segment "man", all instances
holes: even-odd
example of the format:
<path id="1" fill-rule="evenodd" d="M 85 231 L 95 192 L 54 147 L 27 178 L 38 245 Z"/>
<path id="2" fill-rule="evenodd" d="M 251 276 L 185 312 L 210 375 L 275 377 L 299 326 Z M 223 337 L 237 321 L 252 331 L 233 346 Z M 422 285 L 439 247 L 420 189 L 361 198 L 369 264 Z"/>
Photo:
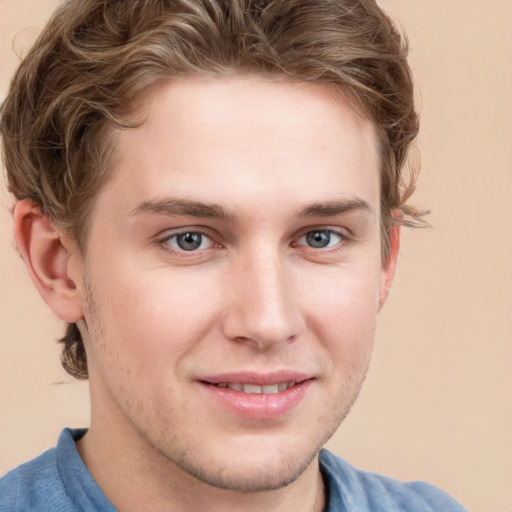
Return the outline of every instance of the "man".
<path id="1" fill-rule="evenodd" d="M 386 300 L 394 274 L 401 226 L 419 223 L 421 213 L 406 203 L 414 187 L 403 178 L 402 168 L 418 127 L 404 42 L 384 13 L 370 0 L 79 0 L 63 2 L 16 74 L 2 109 L 1 128 L 9 187 L 15 197 L 14 224 L 17 245 L 36 288 L 54 313 L 69 324 L 63 342 L 63 365 L 74 377 L 89 378 L 92 410 L 89 430 L 63 431 L 56 448 L 8 474 L 0 483 L 0 510 L 311 511 L 459 511 L 464 509 L 441 491 L 425 483 L 403 483 L 357 470 L 322 448 L 349 411 L 358 394 L 370 360 L 377 314 Z"/>

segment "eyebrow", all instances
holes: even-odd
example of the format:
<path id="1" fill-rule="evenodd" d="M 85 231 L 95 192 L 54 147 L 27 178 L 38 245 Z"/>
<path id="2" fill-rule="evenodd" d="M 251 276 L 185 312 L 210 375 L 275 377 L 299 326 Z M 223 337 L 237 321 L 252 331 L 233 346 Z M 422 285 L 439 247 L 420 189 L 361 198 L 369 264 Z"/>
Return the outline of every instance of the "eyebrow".
<path id="1" fill-rule="evenodd" d="M 364 200 L 357 198 L 350 198 L 341 200 L 322 202 L 317 202 L 307 206 L 297 212 L 296 216 L 299 218 L 320 217 L 326 217 L 339 215 L 354 211 L 361 211 L 367 213 L 368 215 L 372 215 L 373 211 L 370 205 Z"/>
<path id="2" fill-rule="evenodd" d="M 238 219 L 238 215 L 217 204 L 211 203 L 204 203 L 195 201 L 175 199 L 165 199 L 161 200 L 154 200 L 144 201 L 130 211 L 129 216 L 135 216 L 145 214 L 150 214 L 177 215 L 218 219 L 233 222 Z"/>
<path id="3" fill-rule="evenodd" d="M 145 214 L 176 215 L 188 216 L 204 218 L 211 218 L 231 222 L 235 222 L 239 219 L 239 215 L 231 211 L 216 203 L 205 203 L 196 201 L 176 199 L 164 199 L 160 200 L 148 200 L 141 203 L 128 213 L 131 217 Z M 370 215 L 374 212 L 367 202 L 358 198 L 352 198 L 334 201 L 316 202 L 308 205 L 296 212 L 296 218 L 324 217 L 335 216 L 354 211 L 363 211 Z"/>

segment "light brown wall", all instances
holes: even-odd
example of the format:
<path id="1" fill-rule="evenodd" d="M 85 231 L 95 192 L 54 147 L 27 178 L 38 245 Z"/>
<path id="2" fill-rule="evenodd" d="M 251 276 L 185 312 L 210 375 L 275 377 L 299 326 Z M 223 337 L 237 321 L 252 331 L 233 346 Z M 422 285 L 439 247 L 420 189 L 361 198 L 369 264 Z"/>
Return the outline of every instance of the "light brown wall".
<path id="1" fill-rule="evenodd" d="M 423 124 L 420 145 L 423 171 L 416 202 L 432 209 L 432 229 L 405 234 L 393 295 L 381 316 L 373 365 L 359 401 L 329 446 L 357 466 L 403 479 L 426 479 L 448 490 L 474 512 L 512 512 L 512 200 L 512 55 L 512 2 L 505 0 L 382 0 L 382 5 L 401 22 L 410 36 L 413 67 L 416 73 Z M 53 445 L 62 426 L 85 426 L 88 421 L 87 387 L 66 377 L 58 363 L 59 351 L 54 342 L 62 329 L 36 294 L 13 247 L 7 194 L 3 193 L 0 220 L 0 474 Z M 0 0 L 0 93 L 4 93 L 17 59 L 12 47 L 23 54 L 56 2 L 47 0 Z"/>

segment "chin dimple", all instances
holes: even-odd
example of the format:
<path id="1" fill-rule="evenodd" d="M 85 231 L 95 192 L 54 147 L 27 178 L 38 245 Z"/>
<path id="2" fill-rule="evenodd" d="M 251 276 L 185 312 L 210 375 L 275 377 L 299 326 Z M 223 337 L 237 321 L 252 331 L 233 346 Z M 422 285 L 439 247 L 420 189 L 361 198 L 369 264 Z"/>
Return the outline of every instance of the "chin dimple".
<path id="1" fill-rule="evenodd" d="M 242 383 L 220 383 L 214 384 L 215 386 L 249 394 L 276 394 L 280 392 L 284 391 L 296 385 L 296 381 L 288 381 L 290 382 L 275 383 L 275 384 L 259 386 L 261 385 Z"/>

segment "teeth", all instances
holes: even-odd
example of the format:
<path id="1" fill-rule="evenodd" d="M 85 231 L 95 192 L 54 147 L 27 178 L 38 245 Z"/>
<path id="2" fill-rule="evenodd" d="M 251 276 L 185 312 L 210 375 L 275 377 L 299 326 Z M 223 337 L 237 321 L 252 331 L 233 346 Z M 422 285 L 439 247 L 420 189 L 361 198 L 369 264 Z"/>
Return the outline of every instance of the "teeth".
<path id="1" fill-rule="evenodd" d="M 263 385 L 263 386 L 251 384 L 243 383 L 217 383 L 216 386 L 223 388 L 227 388 L 231 389 L 235 391 L 242 392 L 249 394 L 276 394 L 279 392 L 285 391 L 290 388 L 296 385 L 296 381 L 290 381 L 268 385 Z"/>
<path id="2" fill-rule="evenodd" d="M 260 394 L 263 392 L 261 386 L 249 384 L 243 384 L 243 389 L 244 393 L 253 394 Z"/>

